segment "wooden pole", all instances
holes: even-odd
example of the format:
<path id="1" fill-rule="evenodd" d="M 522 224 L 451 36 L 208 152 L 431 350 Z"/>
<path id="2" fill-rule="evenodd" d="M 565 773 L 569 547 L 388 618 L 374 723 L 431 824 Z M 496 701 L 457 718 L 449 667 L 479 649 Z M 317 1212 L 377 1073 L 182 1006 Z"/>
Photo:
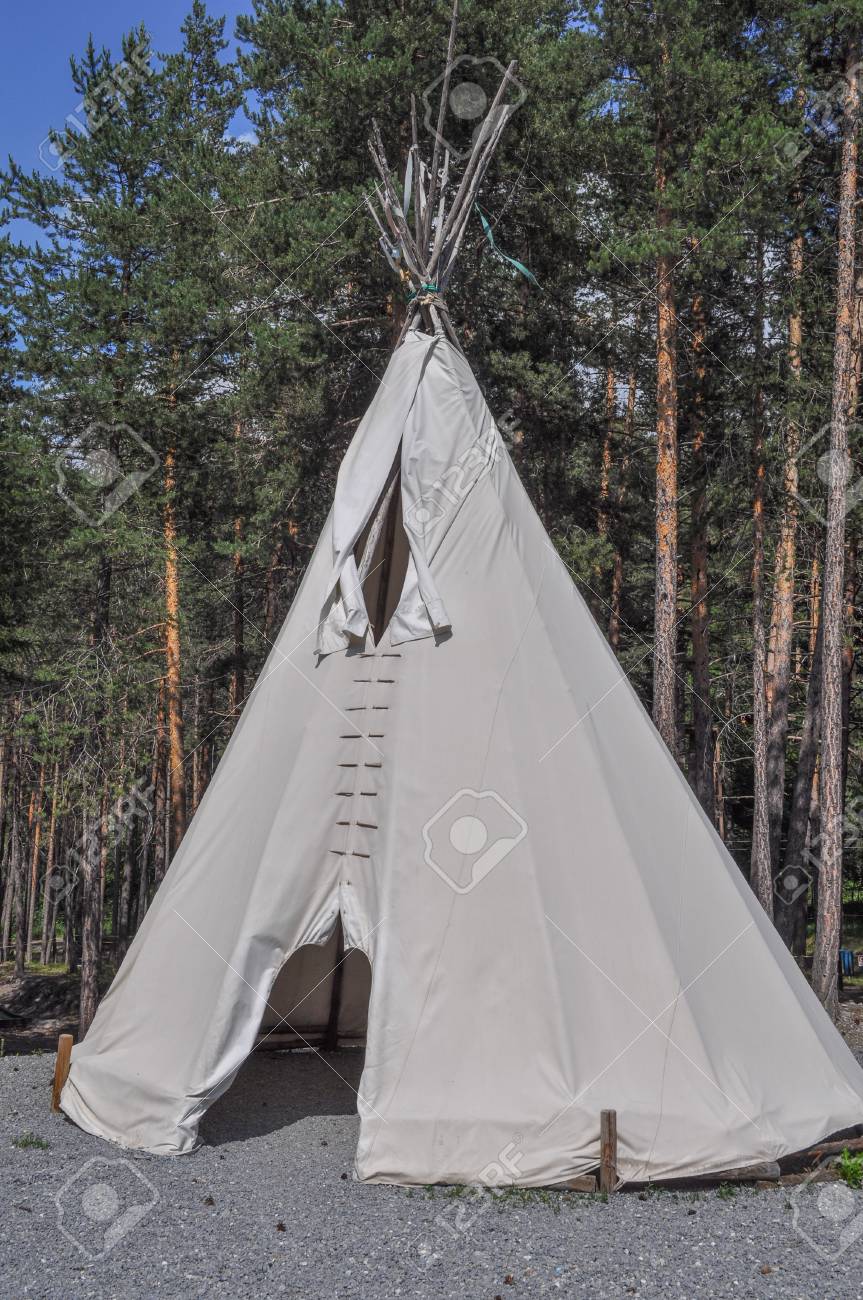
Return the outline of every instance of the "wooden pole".
<path id="1" fill-rule="evenodd" d="M 340 918 L 339 918 L 336 958 L 336 964 L 333 971 L 333 983 L 328 1023 L 324 1037 L 324 1050 L 335 1051 L 338 1047 L 338 1030 L 342 998 L 343 972 L 345 956 L 344 934 Z"/>
<path id="2" fill-rule="evenodd" d="M 599 1187 L 601 1193 L 608 1194 L 614 1192 L 617 1182 L 617 1118 L 615 1110 L 602 1110 L 601 1115 Z"/>
<path id="3" fill-rule="evenodd" d="M 73 1041 L 73 1036 L 67 1033 L 59 1036 L 54 1076 L 51 1108 L 53 1112 L 60 1112 L 60 1096 L 69 1074 Z"/>

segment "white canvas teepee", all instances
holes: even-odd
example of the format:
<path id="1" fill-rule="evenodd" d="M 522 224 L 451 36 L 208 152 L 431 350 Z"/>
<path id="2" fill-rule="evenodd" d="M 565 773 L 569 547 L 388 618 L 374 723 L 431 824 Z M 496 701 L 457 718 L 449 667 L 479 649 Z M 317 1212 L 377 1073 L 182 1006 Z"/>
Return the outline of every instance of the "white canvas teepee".
<path id="1" fill-rule="evenodd" d="M 75 1048 L 61 1107 L 81 1127 L 129 1147 L 167 1154 L 191 1151 L 205 1110 L 230 1084 L 264 1024 L 318 1044 L 327 1028 L 353 1034 L 364 1026 L 369 960 L 371 968 L 356 1174 L 368 1181 L 555 1184 L 597 1166 L 601 1109 L 618 1111 L 620 1177 L 653 1179 L 713 1172 L 775 1158 L 863 1120 L 863 1073 L 817 1002 L 664 746 L 543 531 L 445 315 L 433 254 L 436 229 L 427 191 L 416 205 L 413 239 L 394 195 L 381 193 L 418 292 L 404 337 L 341 466 L 333 508 L 295 602 L 185 840 L 85 1040 Z M 347 959 L 335 955 L 339 921 Z M 461 238 L 457 221 L 440 243 Z"/>

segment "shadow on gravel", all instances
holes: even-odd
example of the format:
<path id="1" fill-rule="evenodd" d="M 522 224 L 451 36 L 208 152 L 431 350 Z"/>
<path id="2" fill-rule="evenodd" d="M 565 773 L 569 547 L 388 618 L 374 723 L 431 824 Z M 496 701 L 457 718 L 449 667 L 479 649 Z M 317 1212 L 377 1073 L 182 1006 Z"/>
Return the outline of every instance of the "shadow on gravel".
<path id="1" fill-rule="evenodd" d="M 241 1069 L 231 1088 L 213 1104 L 201 1124 L 201 1137 L 209 1146 L 220 1146 L 276 1133 L 310 1116 L 355 1116 L 357 1112 L 357 1090 L 362 1072 L 364 1052 L 361 1048 L 328 1052 L 281 1052 L 253 1054 Z"/>

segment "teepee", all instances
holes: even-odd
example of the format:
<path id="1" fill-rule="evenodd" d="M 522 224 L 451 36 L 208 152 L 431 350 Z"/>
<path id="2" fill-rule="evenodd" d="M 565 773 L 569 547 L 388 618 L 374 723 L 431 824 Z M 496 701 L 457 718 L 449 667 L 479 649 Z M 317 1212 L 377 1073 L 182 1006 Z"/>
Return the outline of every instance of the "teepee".
<path id="1" fill-rule="evenodd" d="M 397 196 L 378 133 L 373 141 L 384 251 L 407 272 L 413 291 L 401 340 L 340 468 L 333 507 L 296 599 L 192 825 L 85 1040 L 75 1048 L 61 1107 L 80 1127 L 127 1147 L 172 1154 L 192 1151 L 205 1110 L 230 1084 L 263 1031 L 315 1046 L 366 1033 L 356 1177 L 377 1182 L 559 1184 L 598 1166 L 601 1110 L 617 1110 L 619 1177 L 644 1180 L 715 1172 L 777 1158 L 863 1119 L 863 1074 L 782 944 L 638 701 L 530 504 L 449 321 L 443 296 L 480 181 L 508 116 L 503 83 L 450 206 L 447 151 L 424 167 L 414 138 L 404 196 Z"/>

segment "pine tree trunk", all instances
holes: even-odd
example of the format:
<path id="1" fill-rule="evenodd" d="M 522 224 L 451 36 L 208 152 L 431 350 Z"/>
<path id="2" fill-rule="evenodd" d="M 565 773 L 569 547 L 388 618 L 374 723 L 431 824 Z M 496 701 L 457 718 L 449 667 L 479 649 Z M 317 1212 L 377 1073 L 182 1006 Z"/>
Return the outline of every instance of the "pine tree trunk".
<path id="1" fill-rule="evenodd" d="M 45 764 L 41 763 L 39 770 L 38 783 L 35 800 L 32 830 L 30 873 L 28 896 L 26 942 L 26 962 L 31 964 L 33 957 L 33 936 L 38 898 L 39 870 L 41 847 L 42 817 L 42 805 L 44 796 Z"/>
<path id="2" fill-rule="evenodd" d="M 83 814 L 80 862 L 80 886 L 75 890 L 76 906 L 80 908 L 80 927 L 76 937 L 80 964 L 79 1037 L 84 1037 L 98 1008 L 101 961 L 101 874 L 103 831 L 102 818 L 98 809 L 93 815 Z M 111 589 L 113 574 L 110 554 L 104 546 L 100 552 L 93 623 L 92 642 L 95 648 L 101 648 L 109 635 Z M 99 702 L 94 721 L 94 732 L 98 754 L 104 755 L 106 744 L 104 704 Z M 67 919 L 70 911 L 70 895 L 67 894 Z"/>
<path id="3" fill-rule="evenodd" d="M 141 856 L 139 883 L 138 893 L 136 902 L 135 925 L 135 931 L 139 929 L 145 917 L 148 906 L 148 856 L 145 851 Z"/>
<path id="4" fill-rule="evenodd" d="M 98 1008 L 101 952 L 101 896 L 100 881 L 102 829 L 100 812 L 90 818 L 89 825 L 85 817 L 85 836 L 81 862 L 81 911 L 80 956 L 81 978 L 79 1013 L 79 1037 L 83 1038 L 90 1026 Z"/>
<path id="5" fill-rule="evenodd" d="M 264 634 L 267 645 L 271 645 L 276 629 L 276 624 L 278 585 L 277 575 L 282 564 L 285 550 L 284 538 L 280 538 L 274 547 L 268 563 L 265 581 L 264 610 Z M 287 530 L 297 532 L 296 526 L 289 522 Z"/>
<path id="6" fill-rule="evenodd" d="M 755 384 L 753 398 L 752 468 L 753 478 L 753 554 L 752 577 L 753 661 L 753 700 L 754 800 L 750 879 L 753 890 L 769 916 L 773 917 L 773 875 L 771 867 L 767 791 L 767 701 L 765 671 L 766 663 L 766 639 L 764 621 L 764 539 L 765 529 L 764 506 L 765 479 L 764 444 L 764 407 L 762 367 L 764 322 L 763 315 L 763 240 L 757 236 L 754 331 Z"/>
<path id="7" fill-rule="evenodd" d="M 613 449 L 614 422 L 616 413 L 616 382 L 613 366 L 609 358 L 605 372 L 604 427 L 600 469 L 600 478 L 597 514 L 597 537 L 603 541 L 607 540 L 609 533 L 609 504 Z M 602 608 L 605 603 L 602 594 L 603 572 L 601 563 L 597 563 L 593 570 L 594 589 L 591 600 L 591 607 L 595 618 L 599 620 Z"/>
<path id="8" fill-rule="evenodd" d="M 623 559 L 620 534 L 621 524 L 627 489 L 627 479 L 634 440 L 637 390 L 637 374 L 634 362 L 628 378 L 627 399 L 623 427 L 623 448 L 615 506 L 616 527 L 615 532 L 615 545 L 613 561 L 608 638 L 610 645 L 615 652 L 619 650 L 622 619 L 621 608 L 623 585 Z"/>
<path id="9" fill-rule="evenodd" d="M 11 740 L 5 733 L 0 739 L 0 869 L 2 869 L 2 853 L 5 840 L 7 800 L 6 793 L 7 759 Z M 6 726 L 6 717 L 1 717 L 0 725 Z"/>
<path id="10" fill-rule="evenodd" d="M 3 811 L 8 833 L 2 843 L 4 870 L 4 881 L 2 911 L 0 918 L 0 956 L 4 962 L 10 958 L 15 886 L 15 873 L 12 860 L 12 823 L 17 799 L 18 777 L 18 744 L 15 734 L 15 729 L 20 712 L 20 698 L 13 702 L 10 720 L 10 735 L 5 757 Z"/>
<path id="11" fill-rule="evenodd" d="M 665 124 L 660 114 L 655 155 L 655 180 L 657 195 L 657 224 L 661 250 L 656 262 L 657 333 L 657 399 L 656 542 L 653 684 L 653 720 L 673 756 L 678 754 L 675 701 L 676 659 L 676 618 L 678 563 L 678 456 L 677 433 L 677 370 L 674 289 L 674 258 L 666 243 L 672 218 L 665 199 L 667 189 L 668 141 Z"/>
<path id="12" fill-rule="evenodd" d="M 57 804 L 59 785 L 59 761 L 55 760 L 51 781 L 51 799 L 47 840 L 45 868 L 43 882 L 43 910 L 40 957 L 43 965 L 48 965 L 53 958 L 54 950 L 55 904 L 55 891 L 51 888 L 56 844 Z"/>
<path id="13" fill-rule="evenodd" d="M 130 924 L 136 847 L 140 841 L 136 824 L 131 830 L 123 846 L 122 855 L 122 872 L 117 917 L 118 961 L 125 955 L 130 935 Z"/>
<path id="14" fill-rule="evenodd" d="M 691 598 L 693 769 L 695 791 L 708 817 L 715 823 L 714 741 L 712 723 L 710 668 L 708 588 L 708 536 L 705 407 L 706 363 L 705 359 L 706 319 L 702 296 L 696 292 L 692 301 L 692 356 L 694 386 L 692 400 L 692 471 L 694 486 L 691 508 Z"/>
<path id="15" fill-rule="evenodd" d="M 11 815 L 9 821 L 9 830 L 6 840 L 4 884 L 2 911 L 0 918 L 0 960 L 5 961 L 10 960 L 12 928 L 14 903 L 15 880 L 11 852 Z"/>
<path id="16" fill-rule="evenodd" d="M 81 872 L 79 871 L 74 882 L 65 894 L 63 903 L 66 934 L 65 954 L 67 967 L 70 974 L 76 973 L 80 965 L 82 888 Z M 80 844 L 83 839 L 86 823 L 86 817 L 82 815 L 81 822 L 81 838 L 77 838 L 77 829 L 74 817 L 71 821 L 70 830 L 70 839 L 72 844 Z"/>
<path id="17" fill-rule="evenodd" d="M 15 957 L 15 976 L 20 979 L 24 978 L 25 968 L 27 898 L 27 863 L 23 845 L 20 827 L 20 809 L 16 803 L 12 810 L 11 830 L 10 861 L 14 891 Z"/>
<path id="18" fill-rule="evenodd" d="M 232 559 L 233 577 L 233 662 L 230 689 L 230 711 L 236 717 L 239 713 L 240 707 L 245 697 L 245 647 L 244 642 L 245 620 L 245 565 L 242 547 L 244 536 L 244 517 L 240 514 L 236 514 L 233 525 L 235 548 Z M 237 483 L 237 497 L 239 500 L 242 478 L 242 466 L 240 458 L 243 428 L 239 417 L 234 424 L 235 456 L 235 475 Z"/>
<path id="19" fill-rule="evenodd" d="M 165 500 L 163 526 L 165 549 L 165 645 L 166 655 L 165 698 L 168 720 L 168 748 L 171 777 L 171 840 L 168 851 L 172 857 L 182 841 L 186 826 L 186 816 L 180 632 L 180 588 L 175 505 L 175 452 L 171 447 L 165 454 Z"/>
<path id="20" fill-rule="evenodd" d="M 214 704 L 214 681 L 208 680 L 204 689 L 196 747 L 193 775 L 193 812 L 196 811 L 211 778 L 213 749 L 212 733 L 214 729 L 212 723 Z"/>
<path id="21" fill-rule="evenodd" d="M 783 477 L 783 504 L 776 560 L 776 572 L 771 619 L 771 642 L 768 656 L 767 683 L 769 711 L 767 745 L 767 791 L 771 871 L 775 877 L 780 865 L 782 824 L 784 809 L 786 752 L 789 721 L 789 696 L 792 674 L 797 526 L 798 457 L 801 441 L 796 409 L 785 430 Z M 792 300 L 788 323 L 788 357 L 789 371 L 796 398 L 802 371 L 802 312 L 799 296 L 803 265 L 804 242 L 802 232 L 792 237 L 789 260 Z"/>
<path id="22" fill-rule="evenodd" d="M 786 845 L 781 878 L 782 888 L 778 891 L 775 910 L 776 926 L 786 945 L 798 955 L 802 955 L 805 945 L 807 904 L 812 873 L 806 850 L 821 722 L 822 629 L 819 619 L 812 653 L 798 759 L 791 797 Z"/>
<path id="23" fill-rule="evenodd" d="M 837 244 L 837 285 L 827 522 L 824 559 L 822 620 L 823 640 L 820 799 L 821 832 L 816 939 L 813 966 L 813 988 L 827 1010 L 834 1018 L 838 1011 L 837 974 L 841 926 L 842 886 L 842 670 L 845 514 L 848 467 L 848 392 L 852 378 L 852 335 L 854 311 L 855 211 L 857 192 L 857 117 L 860 106 L 856 47 L 849 45 L 846 57 L 842 155 L 840 169 Z"/>
<path id="24" fill-rule="evenodd" d="M 164 876 L 167 864 L 167 848 L 165 830 L 166 823 L 167 769 L 168 748 L 166 742 L 165 711 L 164 703 L 165 687 L 163 682 L 160 686 L 157 703 L 156 741 L 152 780 L 153 794 L 153 843 L 154 883 L 157 888 Z M 143 889 L 146 898 L 146 882 Z M 147 872 L 142 872 L 145 879 Z"/>
<path id="25" fill-rule="evenodd" d="M 714 779 L 714 802 L 716 827 L 721 839 L 725 842 L 727 835 L 725 793 L 724 767 L 722 759 L 721 734 L 717 729 L 714 744 L 714 757 L 713 761 Z"/>
<path id="26" fill-rule="evenodd" d="M 848 539 L 845 560 L 845 596 L 844 623 L 845 633 L 842 651 L 842 762 L 841 766 L 842 796 L 842 806 L 845 807 L 850 739 L 851 705 L 855 664 L 855 638 L 854 634 L 856 613 L 857 581 L 857 536 Z"/>
<path id="27" fill-rule="evenodd" d="M 234 637 L 233 660 L 230 689 L 230 708 L 233 715 L 237 716 L 245 696 L 245 650 L 244 641 L 245 619 L 245 599 L 244 582 L 245 564 L 241 548 L 243 540 L 243 519 L 238 516 L 234 521 L 234 535 L 237 548 L 234 553 L 232 562 L 233 570 L 233 633 Z"/>
<path id="28" fill-rule="evenodd" d="M 106 775 L 103 786 L 100 804 L 99 824 L 100 828 L 99 883 L 99 917 L 100 935 L 103 926 L 108 862 L 110 854 L 110 834 L 109 801 Z"/>

